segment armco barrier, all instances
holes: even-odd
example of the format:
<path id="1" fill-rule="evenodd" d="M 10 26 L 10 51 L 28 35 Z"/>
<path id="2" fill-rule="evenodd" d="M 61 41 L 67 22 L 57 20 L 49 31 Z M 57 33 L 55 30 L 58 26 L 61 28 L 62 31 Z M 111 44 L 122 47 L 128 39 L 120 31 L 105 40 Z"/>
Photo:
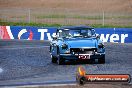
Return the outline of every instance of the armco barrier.
<path id="1" fill-rule="evenodd" d="M 20 39 L 35 40 L 51 40 L 51 35 L 56 32 L 57 27 L 39 27 L 23 26 L 0 26 L 0 39 Z M 100 34 L 101 36 L 101 40 L 103 40 L 105 42 L 113 42 L 128 43 L 132 43 L 132 28 L 95 28 L 96 33 Z"/>

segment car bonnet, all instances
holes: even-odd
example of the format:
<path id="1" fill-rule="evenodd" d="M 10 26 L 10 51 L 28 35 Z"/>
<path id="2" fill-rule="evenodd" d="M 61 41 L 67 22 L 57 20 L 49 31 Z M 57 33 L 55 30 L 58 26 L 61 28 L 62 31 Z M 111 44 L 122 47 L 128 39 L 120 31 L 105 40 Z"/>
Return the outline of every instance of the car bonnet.
<path id="1" fill-rule="evenodd" d="M 83 48 L 87 47 L 85 48 L 91 47 L 95 47 L 93 48 L 97 47 L 96 43 L 97 45 L 97 40 L 94 38 L 89 38 L 85 39 L 79 38 L 81 39 L 68 39 L 64 41 L 68 44 L 68 46 L 71 48 L 81 48 L 85 47 Z"/>

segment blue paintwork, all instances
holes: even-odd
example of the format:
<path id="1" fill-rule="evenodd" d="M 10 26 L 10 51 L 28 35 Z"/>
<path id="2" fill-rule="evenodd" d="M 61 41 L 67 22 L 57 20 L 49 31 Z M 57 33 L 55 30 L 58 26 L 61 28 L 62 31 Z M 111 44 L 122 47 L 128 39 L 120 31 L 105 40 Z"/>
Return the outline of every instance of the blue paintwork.
<path id="1" fill-rule="evenodd" d="M 58 52 L 59 50 L 59 55 L 63 54 L 65 54 L 64 56 L 62 55 L 62 56 L 66 58 L 64 59 L 79 59 L 73 54 L 69 53 L 67 53 L 72 55 L 68 56 L 67 56 L 66 52 L 70 52 L 70 48 L 97 48 L 97 53 L 99 53 L 105 55 L 105 47 L 103 48 L 98 48 L 98 46 L 101 42 L 102 45 L 104 43 L 98 38 L 95 37 L 97 36 L 93 36 L 91 37 L 86 38 L 82 37 L 70 38 L 62 38 L 58 37 L 58 39 L 54 40 L 51 41 L 51 48 L 52 46 L 51 51 L 51 56 L 52 54 L 55 58 L 56 57 L 58 56 Z M 78 28 L 79 27 L 75 27 L 71 26 L 73 27 L 68 27 L 69 30 L 73 30 Z M 69 47 L 66 49 L 62 49 L 62 45 L 65 44 Z M 78 30 L 85 28 L 87 28 L 94 29 L 86 26 L 84 26 L 86 27 L 82 26 L 79 26 L 80 29 Z M 58 30 L 62 29 L 61 30 L 67 29 L 67 27 L 58 29 Z M 56 32 L 56 36 L 58 33 L 60 32 Z M 93 35 L 95 35 L 94 33 Z M 71 28 L 73 29 L 70 29 Z"/>

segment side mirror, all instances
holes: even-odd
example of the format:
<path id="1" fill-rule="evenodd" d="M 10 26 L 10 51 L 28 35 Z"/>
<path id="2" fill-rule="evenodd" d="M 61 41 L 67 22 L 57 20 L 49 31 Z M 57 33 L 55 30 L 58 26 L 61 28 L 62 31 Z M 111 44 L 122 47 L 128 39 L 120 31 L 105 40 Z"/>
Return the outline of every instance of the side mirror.
<path id="1" fill-rule="evenodd" d="M 98 34 L 96 34 L 96 38 L 99 39 L 100 39 L 100 35 Z"/>

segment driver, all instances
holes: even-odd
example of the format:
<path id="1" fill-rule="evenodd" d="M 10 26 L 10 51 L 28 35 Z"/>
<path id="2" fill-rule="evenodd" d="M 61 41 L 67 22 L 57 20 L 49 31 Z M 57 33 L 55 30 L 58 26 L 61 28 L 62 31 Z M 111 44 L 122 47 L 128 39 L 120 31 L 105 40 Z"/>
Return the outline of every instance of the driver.
<path id="1" fill-rule="evenodd" d="M 74 36 L 80 36 L 80 35 L 79 31 L 75 31 L 77 32 L 74 32 Z"/>

